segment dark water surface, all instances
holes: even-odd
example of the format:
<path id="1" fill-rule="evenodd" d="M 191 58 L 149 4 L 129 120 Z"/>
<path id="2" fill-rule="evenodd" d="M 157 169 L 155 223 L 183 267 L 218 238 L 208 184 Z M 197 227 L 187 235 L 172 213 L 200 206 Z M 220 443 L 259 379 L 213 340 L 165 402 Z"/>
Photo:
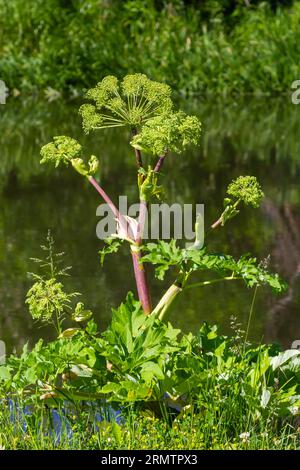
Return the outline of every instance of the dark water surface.
<path id="1" fill-rule="evenodd" d="M 39 165 L 39 148 L 55 135 L 67 134 L 77 138 L 102 160 L 98 177 L 115 202 L 119 194 L 127 194 L 131 203 L 136 202 L 135 163 L 131 148 L 124 144 L 128 138 L 126 132 L 116 130 L 101 132 L 87 137 L 82 134 L 76 104 L 15 100 L 0 108 L 0 339 L 5 340 L 10 350 L 15 346 L 18 350 L 28 339 L 31 345 L 39 337 L 52 337 L 53 333 L 45 327 L 39 328 L 33 322 L 24 303 L 26 292 L 32 283 L 27 272 L 36 269 L 30 258 L 42 256 L 40 248 L 50 227 L 58 251 L 66 251 L 66 265 L 72 265 L 72 277 L 66 280 L 70 289 L 82 292 L 82 300 L 93 310 L 102 329 L 109 323 L 112 306 L 117 306 L 124 298 L 128 290 L 135 290 L 130 258 L 125 248 L 117 255 L 111 255 L 101 269 L 97 253 L 102 244 L 96 237 L 96 208 L 101 202 L 96 192 L 74 172 L 66 169 L 47 169 Z M 205 203 L 205 218 L 207 224 L 215 220 L 219 213 L 226 185 L 239 174 L 254 174 L 261 181 L 266 197 L 260 210 L 247 209 L 211 239 L 210 248 L 239 256 L 248 251 L 263 259 L 270 255 L 271 268 L 276 270 L 289 282 L 290 288 L 282 297 L 273 296 L 268 289 L 262 288 L 258 290 L 250 336 L 257 341 L 279 341 L 285 348 L 300 337 L 300 187 L 299 183 L 300 167 L 300 108 L 291 104 L 287 98 L 249 99 L 236 101 L 192 100 L 186 108 L 199 116 L 204 124 L 200 148 L 181 156 L 168 158 L 165 169 L 166 202 L 191 203 Z M 197 329 L 203 320 L 220 323 L 222 333 L 230 333 L 230 316 L 235 315 L 245 328 L 254 292 L 238 284 L 231 283 L 185 291 L 174 307 L 169 320 L 185 331 Z M 172 280 L 170 276 L 163 284 L 153 280 L 153 296 L 155 301 Z"/>

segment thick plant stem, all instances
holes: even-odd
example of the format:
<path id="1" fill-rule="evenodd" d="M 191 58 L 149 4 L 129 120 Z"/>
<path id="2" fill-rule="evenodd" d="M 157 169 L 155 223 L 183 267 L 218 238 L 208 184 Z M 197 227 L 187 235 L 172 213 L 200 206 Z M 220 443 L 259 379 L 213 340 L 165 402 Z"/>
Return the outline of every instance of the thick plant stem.
<path id="1" fill-rule="evenodd" d="M 148 212 L 148 209 L 147 202 L 143 200 L 140 200 L 139 211 L 137 234 L 136 240 L 137 244 L 141 245 L 142 243 L 144 229 L 147 216 Z"/>
<path id="2" fill-rule="evenodd" d="M 141 260 L 142 254 L 140 247 L 142 243 L 143 235 L 144 228 L 147 214 L 147 202 L 141 199 L 140 203 L 138 225 L 136 243 L 131 249 L 136 283 L 139 299 L 145 314 L 150 314 L 152 310 L 151 298 L 145 266 Z"/>
<path id="3" fill-rule="evenodd" d="M 145 314 L 148 315 L 151 313 L 152 309 L 151 301 L 148 283 L 147 276 L 144 265 L 140 260 L 142 256 L 142 254 L 138 248 L 137 249 L 133 246 L 131 251 L 134 269 L 135 279 L 137 288 L 138 296 Z"/>
<path id="4" fill-rule="evenodd" d="M 134 243 L 131 247 L 131 250 L 133 263 L 135 278 L 138 296 L 145 314 L 150 314 L 152 309 L 150 293 L 145 269 L 144 265 L 141 261 L 142 254 L 139 247 L 142 243 L 142 238 L 147 212 L 147 205 L 146 201 L 140 201 L 140 210 L 136 240 L 124 216 L 119 211 L 107 194 L 93 177 L 88 177 L 89 181 L 94 187 L 111 209 L 116 219 L 119 223 L 123 230 Z"/>

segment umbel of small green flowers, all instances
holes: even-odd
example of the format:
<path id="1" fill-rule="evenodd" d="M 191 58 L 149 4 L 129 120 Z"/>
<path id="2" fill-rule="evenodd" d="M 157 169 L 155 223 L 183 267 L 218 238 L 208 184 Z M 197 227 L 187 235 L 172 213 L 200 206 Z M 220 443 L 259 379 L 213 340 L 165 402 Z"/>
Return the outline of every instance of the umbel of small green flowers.
<path id="1" fill-rule="evenodd" d="M 112 127 L 129 126 L 133 128 L 137 128 L 149 119 L 155 116 L 168 113 L 172 110 L 173 104 L 171 98 L 171 88 L 167 85 L 149 79 L 146 75 L 140 74 L 126 75 L 121 82 L 114 76 L 107 76 L 93 88 L 87 91 L 86 97 L 94 103 L 81 105 L 80 111 L 83 121 L 83 128 L 87 134 L 92 130 Z"/>
<path id="2" fill-rule="evenodd" d="M 86 164 L 81 157 L 82 153 L 82 147 L 75 139 L 65 136 L 55 136 L 52 142 L 42 147 L 41 152 L 42 160 L 41 158 L 41 163 L 53 163 L 57 168 L 60 163 L 68 165 L 70 162 L 76 171 L 81 174 L 88 177 L 92 175 L 97 171 L 99 163 L 97 158 L 93 155 L 91 156 Z"/>
<path id="3" fill-rule="evenodd" d="M 264 196 L 264 194 L 258 181 L 256 177 L 252 176 L 239 176 L 238 178 L 230 183 L 227 190 L 227 193 L 231 199 L 242 202 L 247 205 L 258 208 Z"/>
<path id="4" fill-rule="evenodd" d="M 258 181 L 255 176 L 239 176 L 237 179 L 232 181 L 229 185 L 227 189 L 227 195 L 229 196 L 224 199 L 224 204 L 225 208 L 219 219 L 211 226 L 214 228 L 221 224 L 224 225 L 228 220 L 232 218 L 239 213 L 238 206 L 240 203 L 257 208 L 259 207 L 261 202 L 264 197 L 264 194 Z"/>
<path id="5" fill-rule="evenodd" d="M 180 111 L 166 115 L 162 115 L 151 118 L 143 125 L 140 132 L 132 138 L 131 145 L 135 148 L 156 156 L 160 156 L 165 154 L 170 151 L 176 153 L 180 153 L 190 144 L 197 144 L 200 136 L 201 124 L 196 116 L 187 116 L 184 112 Z"/>

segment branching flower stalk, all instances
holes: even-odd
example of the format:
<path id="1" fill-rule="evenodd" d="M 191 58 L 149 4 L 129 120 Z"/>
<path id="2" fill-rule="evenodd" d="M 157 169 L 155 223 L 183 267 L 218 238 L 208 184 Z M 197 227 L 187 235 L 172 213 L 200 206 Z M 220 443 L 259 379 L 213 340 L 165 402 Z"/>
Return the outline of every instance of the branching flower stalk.
<path id="1" fill-rule="evenodd" d="M 136 283 L 139 299 L 145 313 L 150 314 L 152 309 L 150 292 L 145 267 L 142 260 L 143 256 L 142 251 L 143 234 L 148 205 L 152 197 L 161 197 L 161 189 L 158 185 L 157 178 L 167 153 L 172 152 L 180 153 L 186 146 L 192 143 L 196 144 L 200 134 L 200 124 L 196 116 L 188 116 L 181 111 L 174 111 L 170 86 L 149 80 L 144 74 L 127 75 L 121 82 L 114 76 L 105 77 L 96 87 L 88 90 L 86 97 L 93 103 L 81 105 L 80 112 L 83 122 L 83 128 L 86 133 L 96 130 L 117 127 L 128 127 L 131 134 L 131 144 L 134 149 L 138 173 L 138 181 L 140 205 L 139 218 L 135 221 L 122 215 L 115 206 L 110 198 L 93 176 L 97 170 L 98 164 L 96 157 L 92 156 L 86 164 L 82 158 L 82 149 L 80 144 L 73 139 L 64 136 L 54 137 L 53 141 L 42 148 L 41 152 L 42 158 L 41 163 L 52 162 L 57 166 L 61 163 L 70 164 L 81 174 L 85 176 L 108 205 L 112 211 L 118 224 L 118 231 L 117 238 L 127 240 L 130 245 Z M 157 160 L 155 166 L 150 165 L 146 171 L 143 165 L 142 152 L 149 153 Z"/>
<path id="2" fill-rule="evenodd" d="M 159 182 L 162 167 L 167 155 L 180 154 L 191 144 L 196 145 L 200 138 L 201 125 L 197 117 L 189 116 L 173 107 L 170 88 L 166 85 L 151 81 L 144 74 L 127 75 L 122 81 L 110 76 L 105 78 L 94 88 L 88 91 L 86 96 L 93 104 L 84 104 L 79 110 L 83 120 L 83 128 L 86 133 L 96 130 L 117 127 L 127 127 L 131 137 L 130 145 L 133 147 L 137 166 L 137 182 L 139 197 L 139 217 L 134 219 L 120 213 L 106 192 L 94 177 L 98 167 L 98 159 L 94 156 L 84 159 L 81 145 L 74 139 L 64 136 L 54 137 L 53 141 L 42 148 L 41 152 L 42 158 L 41 163 L 52 162 L 56 167 L 61 163 L 72 166 L 77 172 L 86 177 L 111 209 L 117 222 L 117 233 L 105 240 L 106 246 L 100 253 L 102 262 L 106 254 L 116 252 L 124 241 L 129 242 L 139 300 L 145 314 L 153 316 L 162 320 L 180 293 L 187 289 L 202 287 L 225 281 L 242 281 L 249 287 L 267 284 L 276 292 L 281 292 L 285 286 L 276 275 L 271 274 L 257 263 L 255 258 L 244 256 L 237 260 L 228 255 L 208 253 L 198 237 L 199 219 L 195 223 L 196 240 L 193 246 L 186 249 L 179 248 L 174 241 L 143 244 L 143 234 L 149 205 L 154 198 L 161 200 L 163 196 L 163 189 Z M 228 186 L 223 211 L 217 221 L 210 226 L 211 232 L 238 214 L 241 204 L 258 208 L 264 195 L 255 176 L 240 176 Z M 153 310 L 145 266 L 146 262 L 156 265 L 156 275 L 160 280 L 171 267 L 176 268 L 177 277 Z M 193 274 L 205 270 L 215 273 L 219 277 L 196 282 L 189 282 Z"/>

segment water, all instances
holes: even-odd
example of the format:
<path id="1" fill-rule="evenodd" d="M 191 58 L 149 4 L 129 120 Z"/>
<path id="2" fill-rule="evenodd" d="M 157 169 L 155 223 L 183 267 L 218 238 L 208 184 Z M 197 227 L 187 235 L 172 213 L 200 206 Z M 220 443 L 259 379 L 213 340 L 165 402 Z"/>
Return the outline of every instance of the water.
<path id="1" fill-rule="evenodd" d="M 28 272 L 37 269 L 30 258 L 41 256 L 40 245 L 44 243 L 49 227 L 55 239 L 57 251 L 66 251 L 65 263 L 72 266 L 72 277 L 66 280 L 68 288 L 82 293 L 82 299 L 94 312 L 102 330 L 108 324 L 111 314 L 111 307 L 116 307 L 125 297 L 128 290 L 134 290 L 134 282 L 130 259 L 126 249 L 107 258 L 104 267 L 100 267 L 98 252 L 103 245 L 96 237 L 96 208 L 101 201 L 92 187 L 74 172 L 67 169 L 47 169 L 39 165 L 39 148 L 55 135 L 71 135 L 87 145 L 88 152 L 92 152 L 101 158 L 100 178 L 104 187 L 116 202 L 118 194 L 128 194 L 130 202 L 136 202 L 135 163 L 131 148 L 124 144 L 129 137 L 125 131 L 108 131 L 88 137 L 82 135 L 76 103 L 27 101 L 15 100 L 0 108 L 0 312 L 0 338 L 6 342 L 9 350 L 20 349 L 25 342 L 32 344 L 40 337 L 53 338 L 52 330 L 34 324 L 24 303 L 26 292 L 32 283 Z M 246 98 L 238 101 L 194 100 L 185 107 L 201 117 L 203 124 L 203 134 L 200 148 L 192 150 L 185 155 L 168 157 L 164 171 L 166 187 L 166 202 L 193 203 L 205 203 L 205 217 L 207 224 L 215 220 L 219 213 L 225 188 L 232 179 L 241 174 L 254 174 L 261 181 L 266 197 L 260 210 L 247 209 L 238 217 L 211 238 L 210 249 L 239 255 L 249 251 L 262 260 L 270 255 L 271 268 L 279 272 L 290 284 L 289 290 L 284 296 L 276 297 L 266 288 L 259 289 L 254 308 L 254 315 L 249 336 L 256 341 L 276 341 L 287 347 L 300 338 L 300 241 L 299 237 L 300 221 L 299 210 L 300 198 L 299 108 L 291 104 L 287 98 L 261 99 Z M 230 333 L 230 317 L 234 314 L 245 329 L 254 292 L 241 285 L 232 283 L 185 291 L 175 305 L 170 317 L 171 322 L 185 331 L 195 331 L 203 320 L 219 323 L 222 333 Z M 154 303 L 173 279 L 170 275 L 163 284 L 154 280 L 152 284 Z"/>

